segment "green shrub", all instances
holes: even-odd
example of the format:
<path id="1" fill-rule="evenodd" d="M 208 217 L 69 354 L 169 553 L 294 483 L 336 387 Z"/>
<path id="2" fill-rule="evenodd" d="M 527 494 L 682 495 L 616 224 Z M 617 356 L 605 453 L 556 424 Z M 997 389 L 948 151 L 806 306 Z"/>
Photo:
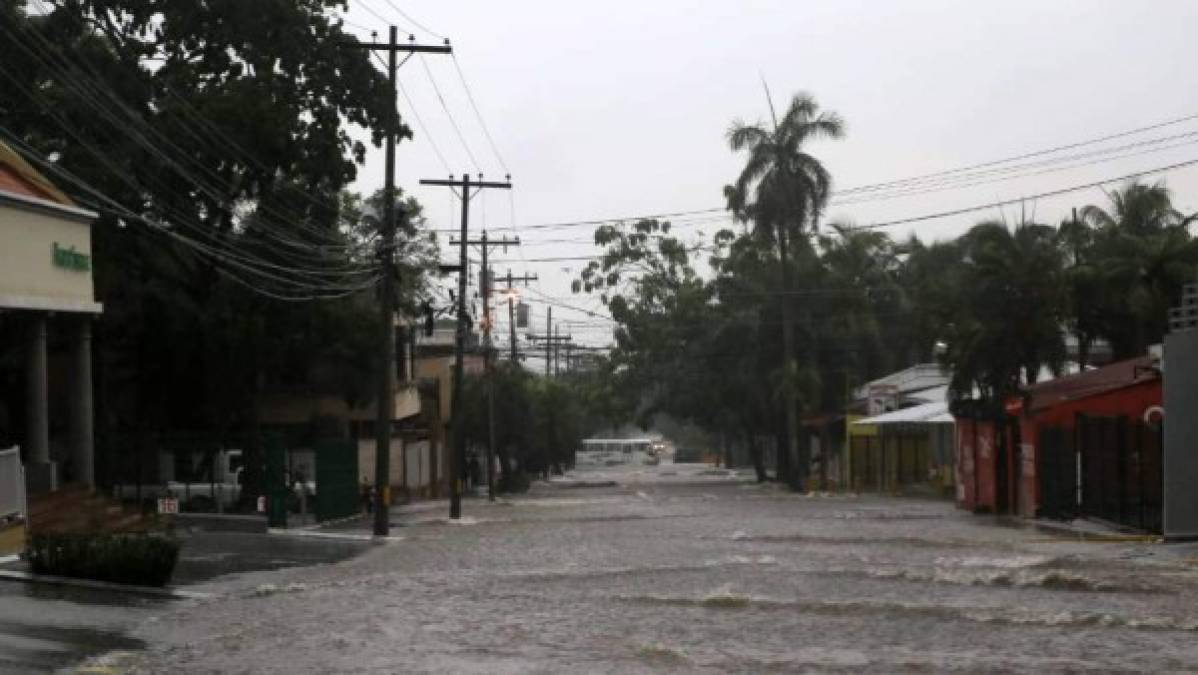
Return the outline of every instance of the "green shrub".
<path id="1" fill-rule="evenodd" d="M 26 554 L 34 573 L 149 586 L 164 586 L 168 582 L 178 560 L 180 545 L 178 541 L 165 537 L 141 534 L 35 534 L 31 536 Z"/>

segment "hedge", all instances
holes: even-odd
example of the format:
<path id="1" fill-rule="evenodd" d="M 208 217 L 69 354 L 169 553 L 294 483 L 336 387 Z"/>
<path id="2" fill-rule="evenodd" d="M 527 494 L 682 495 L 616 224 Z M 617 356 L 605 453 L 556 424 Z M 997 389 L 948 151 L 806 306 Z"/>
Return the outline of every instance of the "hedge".
<path id="1" fill-rule="evenodd" d="M 34 573 L 120 583 L 163 587 L 169 580 L 179 557 L 180 543 L 175 539 L 145 534 L 33 534 L 30 539 L 26 554 Z"/>

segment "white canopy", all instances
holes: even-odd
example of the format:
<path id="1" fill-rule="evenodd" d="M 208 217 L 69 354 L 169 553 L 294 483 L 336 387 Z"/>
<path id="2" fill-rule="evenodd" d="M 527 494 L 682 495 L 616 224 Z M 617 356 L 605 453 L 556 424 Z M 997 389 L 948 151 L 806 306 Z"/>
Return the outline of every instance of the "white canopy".
<path id="1" fill-rule="evenodd" d="M 948 403 L 941 400 L 893 411 L 851 422 L 855 425 L 879 425 L 904 423 L 909 424 L 930 424 L 951 423 L 955 420 L 948 410 Z"/>

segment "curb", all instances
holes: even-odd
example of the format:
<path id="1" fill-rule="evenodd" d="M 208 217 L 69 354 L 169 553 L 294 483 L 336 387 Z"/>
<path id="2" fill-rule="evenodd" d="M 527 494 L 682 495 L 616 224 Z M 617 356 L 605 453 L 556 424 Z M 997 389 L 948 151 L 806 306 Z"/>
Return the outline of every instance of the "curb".
<path id="1" fill-rule="evenodd" d="M 404 541 L 406 537 L 398 536 L 377 537 L 371 534 L 365 534 L 333 532 L 326 532 L 314 530 L 300 529 L 294 530 L 278 528 L 268 528 L 267 535 L 288 536 L 298 538 L 305 538 L 335 540 L 359 542 L 381 542 Z"/>
<path id="2" fill-rule="evenodd" d="M 311 525 L 307 525 L 296 528 L 294 531 L 317 531 L 324 527 L 345 524 L 357 520 L 365 518 L 367 514 L 359 514 L 352 515 L 340 518 L 327 520 L 318 522 Z M 283 528 L 268 528 L 268 531 L 272 529 L 285 529 Z"/>
<path id="3" fill-rule="evenodd" d="M 212 598 L 211 594 L 172 588 L 164 588 L 132 585 L 48 575 L 43 575 L 20 571 L 10 570 L 0 570 L 0 581 L 33 583 L 100 590 L 172 599 L 205 599 Z"/>

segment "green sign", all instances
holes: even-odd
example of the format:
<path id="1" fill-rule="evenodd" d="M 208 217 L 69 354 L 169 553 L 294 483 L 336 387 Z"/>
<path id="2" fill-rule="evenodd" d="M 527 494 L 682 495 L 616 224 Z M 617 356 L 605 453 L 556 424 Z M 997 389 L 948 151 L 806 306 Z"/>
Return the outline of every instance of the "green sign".
<path id="1" fill-rule="evenodd" d="M 88 271 L 91 269 L 90 256 L 76 251 L 73 246 L 64 248 L 56 242 L 53 245 L 53 254 L 52 259 L 55 266 L 67 269 L 82 271 Z"/>

